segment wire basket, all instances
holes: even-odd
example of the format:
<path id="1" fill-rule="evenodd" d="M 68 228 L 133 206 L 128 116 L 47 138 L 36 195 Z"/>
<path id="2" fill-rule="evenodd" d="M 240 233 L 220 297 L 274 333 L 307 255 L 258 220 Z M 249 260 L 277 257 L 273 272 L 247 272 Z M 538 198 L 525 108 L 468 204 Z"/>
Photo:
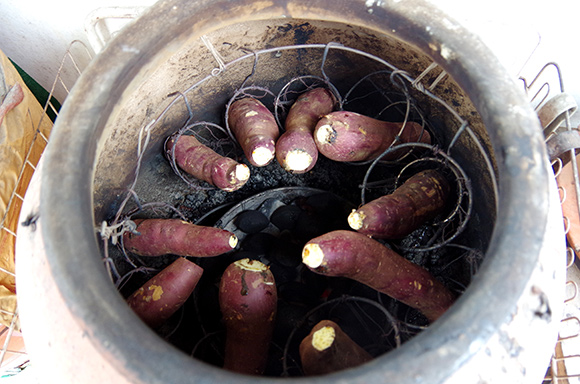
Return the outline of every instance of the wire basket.
<path id="1" fill-rule="evenodd" d="M 564 224 L 568 240 L 567 257 L 567 270 L 566 293 L 564 316 L 561 322 L 560 333 L 551 364 L 546 374 L 545 383 L 569 383 L 580 378 L 580 314 L 578 310 L 578 287 L 579 279 L 577 255 L 578 248 L 575 242 L 577 230 L 573 223 L 578 221 L 577 216 L 580 212 L 577 196 L 580 196 L 580 175 L 578 171 L 577 155 L 578 151 L 580 134 L 578 129 L 572 127 L 570 118 L 578 108 L 573 97 L 565 92 L 561 70 L 557 63 L 550 62 L 545 64 L 531 81 L 521 79 L 533 105 L 537 112 L 543 127 L 549 155 L 552 162 L 564 213 Z M 571 184 L 561 180 L 565 172 L 572 176 Z"/>
<path id="2" fill-rule="evenodd" d="M 82 71 L 75 56 L 81 51 L 90 59 L 92 54 L 81 41 L 73 41 L 63 57 L 49 93 L 48 99 L 43 108 L 43 114 L 39 121 L 35 122 L 35 134 L 29 145 L 24 162 L 19 174 L 15 189 L 10 196 L 5 215 L 0 223 L 1 230 L 6 232 L 16 240 L 16 232 L 7 227 L 8 217 L 12 207 L 20 207 L 25 197 L 23 193 L 17 191 L 18 187 L 24 180 L 26 173 L 29 181 L 30 174 L 36 170 L 36 161 L 32 162 L 31 155 L 32 151 L 42 152 L 49 140 L 48 131 L 40 129 L 43 119 L 48 119 L 47 111 L 51 111 L 54 115 L 58 116 L 58 107 L 53 104 L 53 94 L 59 86 L 67 95 L 73 84 L 66 84 L 61 77 L 61 72 L 66 69 L 69 73 L 74 72 L 78 78 Z M 11 325 L 0 330 L 0 343 L 1 347 L 0 354 L 0 370 L 7 376 L 14 375 L 29 365 L 25 358 L 26 354 L 19 328 L 18 309 L 13 313 L 4 313 L 12 317 Z M 37 217 L 20 217 L 23 226 L 34 226 Z M 15 277 L 14 271 L 0 269 L 0 273 L 4 273 Z"/>
<path id="3" fill-rule="evenodd" d="M 171 92 L 166 106 L 161 113 L 146 121 L 137 134 L 136 170 L 125 192 L 103 209 L 109 213 L 109 219 L 98 224 L 96 230 L 102 238 L 103 261 L 113 282 L 127 295 L 163 266 L 163 262 L 149 260 L 130 253 L 123 246 L 124 232 L 136 230 L 131 220 L 135 217 L 175 217 L 197 223 L 208 222 L 208 216 L 224 210 L 237 203 L 248 209 L 253 194 L 290 185 L 328 188 L 348 194 L 356 206 L 394 189 L 413 174 L 423 169 L 438 168 L 446 172 L 453 186 L 455 199 L 446 213 L 431 227 L 394 245 L 409 259 L 428 268 L 459 294 L 464 291 L 482 261 L 486 242 L 483 237 L 472 245 L 464 243 L 461 237 L 472 215 L 474 194 L 468 172 L 463 168 L 467 160 L 457 157 L 456 148 L 465 145 L 473 149 L 470 160 L 477 159 L 480 166 L 478 174 L 490 188 L 485 199 L 492 208 L 487 213 L 494 218 L 497 208 L 497 184 L 493 162 L 484 141 L 452 104 L 438 96 L 439 87 L 449 87 L 448 74 L 431 61 L 415 76 L 372 54 L 336 43 L 293 45 L 255 51 L 240 51 L 238 57 L 227 62 L 213 45 L 206 35 L 200 40 L 216 64 L 205 77 L 191 85 Z M 233 100 L 250 95 L 271 106 L 277 121 L 282 127 L 288 108 L 298 95 L 314 87 L 326 87 L 335 94 L 340 109 L 354 110 L 378 118 L 389 116 L 403 122 L 397 138 L 404 133 L 408 121 L 416 121 L 436 139 L 433 143 L 401 143 L 396 138 L 383 153 L 372 161 L 344 164 L 320 162 L 308 175 L 292 175 L 281 169 L 275 161 L 267 167 L 252 169 L 253 176 L 262 182 L 243 191 L 225 193 L 186 175 L 179 169 L 171 152 L 167 154 L 171 170 L 177 174 L 181 183 L 176 183 L 172 179 L 152 181 L 146 173 L 152 168 L 145 160 L 152 161 L 157 169 L 167 169 L 166 158 L 161 165 L 151 158 L 151 144 L 175 116 L 182 116 L 182 123 L 174 127 L 175 137 L 191 133 L 218 151 L 235 156 L 237 144 L 226 119 L 222 129 L 219 120 L 198 120 L 200 113 L 195 98 L 214 93 L 211 88 L 222 89 L 216 83 L 232 74 L 242 81 L 232 84 L 229 99 L 224 101 L 225 117 Z M 392 321 L 390 311 L 399 311 L 395 327 L 396 340 L 387 340 L 385 345 L 375 347 L 383 353 L 399 345 L 424 329 L 426 324 L 407 308 L 402 311 L 391 305 L 386 297 L 375 296 L 332 301 L 333 308 L 346 304 L 362 318 L 374 311 L 355 301 L 373 302 Z M 181 346 L 184 337 L 178 326 L 199 318 L 210 310 L 196 311 L 206 292 L 194 297 L 189 309 L 194 311 L 194 315 L 182 314 L 160 332 L 168 341 L 179 344 L 187 353 L 200 357 L 200 346 L 213 341 L 217 344 L 205 349 L 215 350 L 220 342 L 216 319 L 203 320 L 202 332 L 193 346 Z M 276 81 L 266 89 L 257 79 L 257 74 L 272 66 L 271 61 L 284 57 L 293 60 L 295 56 L 312 58 L 312 71 Z M 297 356 L 287 350 L 294 340 L 287 335 L 279 342 L 283 366 L 274 368 L 273 375 L 300 375 L 300 369 L 296 366 Z M 425 100 L 437 105 L 447 115 L 446 124 L 452 126 L 453 135 L 443 135 L 420 107 Z M 348 58 L 365 63 L 364 67 L 351 70 L 356 74 L 347 86 L 336 78 L 335 67 Z M 151 200 L 159 195 L 149 191 L 161 187 L 166 196 L 182 195 L 184 202 L 176 206 L 167 200 Z M 210 275 L 214 265 L 209 261 L 200 258 L 199 262 Z M 211 190 L 211 199 L 204 199 L 203 204 L 191 205 L 200 195 L 207 195 Z M 403 152 L 402 160 L 387 160 L 394 151 Z M 309 318 L 322 307 L 312 306 Z M 365 101 L 374 97 L 374 110 Z M 175 186 L 176 192 L 166 192 L 167 185 Z M 211 281 L 204 285 L 210 291 L 215 282 Z M 347 166 L 349 178 L 340 174 Z M 296 318 L 295 324 L 307 322 Z"/>

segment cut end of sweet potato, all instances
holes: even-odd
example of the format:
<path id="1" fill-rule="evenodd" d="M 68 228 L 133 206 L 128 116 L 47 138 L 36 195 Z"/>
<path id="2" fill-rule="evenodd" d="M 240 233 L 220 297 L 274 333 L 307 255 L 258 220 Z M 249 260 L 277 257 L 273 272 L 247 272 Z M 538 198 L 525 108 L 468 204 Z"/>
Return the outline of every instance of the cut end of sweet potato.
<path id="1" fill-rule="evenodd" d="M 250 170 L 247 165 L 241 164 L 230 158 L 223 157 L 214 163 L 214 167 L 211 173 L 211 184 L 227 192 L 233 192 L 243 187 L 250 177 Z"/>
<path id="2" fill-rule="evenodd" d="M 315 349 L 319 351 L 323 351 L 329 348 L 334 342 L 336 335 L 334 328 L 330 326 L 326 326 L 313 333 L 312 338 L 312 345 Z"/>
<path id="3" fill-rule="evenodd" d="M 316 138 L 317 142 L 322 143 L 326 143 L 330 144 L 334 142 L 336 139 L 336 132 L 331 125 L 327 124 L 320 126 L 316 131 Z"/>
<path id="4" fill-rule="evenodd" d="M 231 247 L 232 249 L 236 248 L 236 247 L 238 243 L 238 239 L 236 235 L 232 234 L 229 239 L 228 243 Z"/>
<path id="5" fill-rule="evenodd" d="M 321 266 L 324 260 L 324 253 L 322 249 L 319 245 L 314 243 L 304 245 L 306 246 L 303 249 L 302 256 L 302 260 L 304 264 L 311 268 L 317 268 Z"/>
<path id="6" fill-rule="evenodd" d="M 252 159 L 253 163 L 257 166 L 262 166 L 266 165 L 273 159 L 275 154 L 274 153 L 271 149 L 264 147 L 259 147 L 255 149 L 254 149 L 252 153 Z"/>
<path id="7" fill-rule="evenodd" d="M 264 264 L 257 260 L 252 260 L 248 258 L 244 258 L 233 263 L 241 269 L 254 272 L 263 272 L 268 270 L 268 267 Z"/>
<path id="8" fill-rule="evenodd" d="M 353 210 L 348 217 L 348 223 L 351 228 L 355 230 L 359 230 L 363 227 L 363 223 L 365 218 L 365 214 L 361 211 Z"/>
<path id="9" fill-rule="evenodd" d="M 303 172 L 308 169 L 311 165 L 313 160 L 312 156 L 307 152 L 303 150 L 299 149 L 294 149 L 296 150 L 289 151 L 285 159 L 284 163 L 284 168 L 289 171 L 294 172 Z"/>
<path id="10" fill-rule="evenodd" d="M 250 171 L 248 166 L 244 164 L 237 164 L 235 168 L 233 175 L 236 183 L 239 182 L 244 182 L 248 180 L 250 176 Z"/>

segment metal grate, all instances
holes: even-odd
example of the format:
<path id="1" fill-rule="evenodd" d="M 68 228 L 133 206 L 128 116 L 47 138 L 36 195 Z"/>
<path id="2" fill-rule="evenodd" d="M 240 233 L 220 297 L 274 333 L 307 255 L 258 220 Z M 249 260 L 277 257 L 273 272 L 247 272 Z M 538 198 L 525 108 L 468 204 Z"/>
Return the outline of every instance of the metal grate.
<path id="1" fill-rule="evenodd" d="M 579 141 L 574 136 L 580 137 L 577 129 L 572 128 L 570 118 L 577 108 L 574 98 L 565 92 L 561 70 L 557 63 L 549 62 L 543 66 L 536 76 L 529 83 L 523 78 L 524 87 L 530 97 L 530 101 L 536 110 L 543 127 L 549 154 L 553 166 L 556 179 L 561 175 L 565 165 L 569 163 L 574 177 L 572 188 L 567 188 L 560 183 L 558 187 L 562 205 L 573 196 L 580 196 L 580 177 L 576 155 Z M 560 325 L 559 336 L 552 359 L 551 364 L 545 376 L 544 383 L 563 384 L 569 384 L 571 379 L 580 380 L 580 299 L 578 286 L 580 281 L 580 273 L 576 253 L 570 242 L 567 248 L 567 269 L 566 292 L 564 315 Z M 563 218 L 567 236 L 572 229 L 571 218 L 566 216 L 566 210 Z M 572 207 L 580 213 L 580 203 Z"/>

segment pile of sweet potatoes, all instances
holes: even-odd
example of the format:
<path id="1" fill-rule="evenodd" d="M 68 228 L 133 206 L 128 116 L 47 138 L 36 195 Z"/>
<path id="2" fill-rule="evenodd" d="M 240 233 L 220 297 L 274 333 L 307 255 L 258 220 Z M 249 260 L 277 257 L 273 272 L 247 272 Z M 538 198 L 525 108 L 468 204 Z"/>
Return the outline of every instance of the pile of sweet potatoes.
<path id="1" fill-rule="evenodd" d="M 453 192 L 452 182 L 445 173 L 435 168 L 416 172 L 397 188 L 347 213 L 330 204 L 322 217 L 315 206 L 301 203 L 283 204 L 267 217 L 256 211 L 241 211 L 233 223 L 248 236 L 241 243 L 234 232 L 212 226 L 198 225 L 179 219 L 134 219 L 135 228 L 123 234 L 121 245 L 126 253 L 146 258 L 169 257 L 171 261 L 126 297 L 128 305 L 151 328 L 158 330 L 189 301 L 194 300 L 197 308 L 208 300 L 218 317 L 203 325 L 199 343 L 211 336 L 213 327 L 220 341 L 215 344 L 218 357 L 213 363 L 235 372 L 251 375 L 269 374 L 273 359 L 286 362 L 288 352 L 279 347 L 299 328 L 303 328 L 295 360 L 300 362 L 302 375 L 320 375 L 363 364 L 379 354 L 349 335 L 355 331 L 341 318 L 329 313 L 318 317 L 315 324 L 307 316 L 335 295 L 351 294 L 339 287 L 349 287 L 371 296 L 384 295 L 411 308 L 428 323 L 437 320 L 455 301 L 455 294 L 426 269 L 403 257 L 390 247 L 388 241 L 400 239 L 446 214 Z M 431 143 L 431 134 L 416 122 L 387 122 L 349 111 L 339 110 L 337 96 L 326 87 L 317 87 L 300 94 L 288 111 L 283 127 L 279 127 L 273 113 L 257 98 L 245 97 L 232 101 L 227 107 L 226 126 L 241 149 L 239 156 L 228 157 L 203 144 L 193 135 L 176 133 L 167 138 L 164 149 L 167 158 L 173 165 L 202 182 L 231 193 L 242 189 L 251 176 L 253 167 L 265 167 L 275 159 L 284 170 L 296 174 L 312 171 L 320 155 L 337 162 L 362 162 L 376 159 L 398 143 Z M 395 159 L 405 153 L 393 150 L 384 159 Z"/>
<path id="2" fill-rule="evenodd" d="M 173 165 L 192 176 L 224 191 L 233 192 L 243 187 L 251 176 L 251 167 L 266 167 L 275 157 L 281 167 L 291 173 L 300 174 L 312 171 L 320 154 L 331 160 L 341 162 L 356 162 L 376 159 L 386 150 L 397 144 L 417 142 L 431 144 L 431 135 L 421 124 L 414 122 L 390 122 L 380 120 L 353 112 L 338 110 L 339 103 L 335 94 L 325 87 L 315 87 L 300 94 L 290 107 L 282 127 L 278 126 L 277 120 L 271 110 L 256 97 L 248 96 L 235 99 L 228 104 L 225 122 L 230 135 L 241 148 L 243 156 L 237 159 L 224 156 L 203 144 L 192 135 L 179 132 L 170 136 L 165 144 L 166 155 Z M 402 153 L 396 151 L 384 156 L 385 160 L 397 159 Z"/>
<path id="3" fill-rule="evenodd" d="M 207 271 L 210 276 L 199 295 L 208 295 L 208 286 L 219 285 L 215 300 L 219 305 L 219 316 L 214 323 L 222 323 L 225 331 L 223 342 L 223 359 L 215 362 L 224 368 L 242 374 L 256 375 L 269 374 L 274 360 L 282 360 L 271 348 L 284 342 L 298 326 L 306 329 L 298 347 L 303 375 L 317 375 L 358 366 L 376 357 L 351 337 L 352 328 L 341 317 L 320 315 L 312 328 L 300 324 L 307 311 L 319 307 L 333 295 L 345 294 L 340 285 L 350 286 L 344 279 L 354 282 L 414 308 L 430 322 L 437 320 L 454 302 L 456 296 L 425 269 L 404 258 L 387 246 L 362 232 L 375 231 L 378 238 L 399 238 L 401 233 L 381 229 L 389 223 L 403 223 L 408 214 L 416 219 L 404 229 L 408 232 L 440 214 L 446 206 L 450 190 L 447 180 L 439 171 L 432 169 L 416 173 L 393 192 L 350 212 L 332 194 L 323 193 L 297 199 L 288 204 L 274 203 L 274 208 L 267 216 L 259 210 L 241 210 L 233 221 L 238 231 L 246 232 L 241 244 L 234 233 L 214 227 L 206 227 L 172 219 L 135 220 L 135 231 L 124 234 L 123 245 L 132 253 L 148 258 L 174 253 L 181 256 L 129 296 L 128 304 L 145 323 L 156 329 L 163 325 L 192 295 L 203 273 Z M 356 227 L 361 233 L 348 228 L 354 214 L 373 218 L 373 225 Z M 185 257 L 197 257 L 196 264 Z M 263 232 L 273 226 L 276 230 Z"/>

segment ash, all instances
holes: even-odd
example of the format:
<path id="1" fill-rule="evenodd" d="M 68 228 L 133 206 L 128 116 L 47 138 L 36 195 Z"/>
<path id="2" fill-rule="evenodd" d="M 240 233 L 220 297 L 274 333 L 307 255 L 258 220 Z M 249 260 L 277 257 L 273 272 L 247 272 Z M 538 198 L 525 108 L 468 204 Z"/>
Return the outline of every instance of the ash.
<path id="1" fill-rule="evenodd" d="M 360 200 L 360 185 L 366 171 L 365 167 L 333 162 L 321 156 L 318 160 L 316 165 L 310 172 L 303 174 L 293 174 L 284 170 L 275 160 L 265 167 L 256 167 L 244 162 L 251 170 L 250 180 L 240 190 L 233 192 L 227 192 L 217 189 L 193 191 L 185 191 L 180 204 L 176 207 L 186 215 L 191 221 L 196 221 L 213 210 L 222 206 L 226 208 L 232 204 L 239 202 L 258 193 L 281 187 L 308 187 L 329 191 L 357 205 Z M 204 223 L 212 224 L 210 219 Z"/>

